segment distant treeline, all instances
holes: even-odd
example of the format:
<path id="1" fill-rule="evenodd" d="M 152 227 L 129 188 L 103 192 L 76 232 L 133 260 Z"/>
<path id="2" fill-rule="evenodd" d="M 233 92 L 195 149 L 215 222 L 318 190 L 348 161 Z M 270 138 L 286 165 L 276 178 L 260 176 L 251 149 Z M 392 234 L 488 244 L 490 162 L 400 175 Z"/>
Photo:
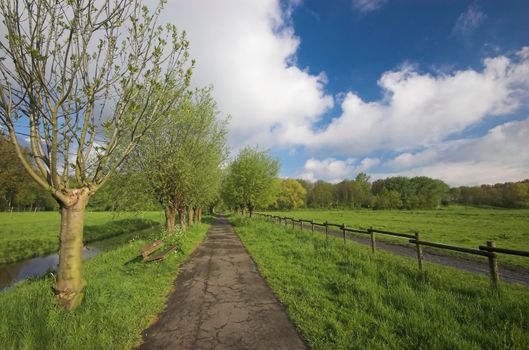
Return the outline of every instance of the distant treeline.
<path id="1" fill-rule="evenodd" d="M 477 206 L 488 206 L 510 208 L 529 208 L 529 180 L 491 185 L 450 187 L 442 181 L 422 176 L 409 178 L 400 176 L 372 181 L 366 173 L 360 173 L 354 180 L 347 179 L 335 184 L 322 181 L 311 182 L 304 180 L 287 179 L 281 180 L 277 198 L 271 208 L 286 209 L 303 207 L 316 208 L 361 208 L 384 209 L 434 209 L 443 205 L 458 204 Z M 22 167 L 16 157 L 14 148 L 7 138 L 0 133 L 0 210 L 51 210 L 58 208 L 57 203 L 47 191 L 36 185 Z M 124 186 L 133 179 L 130 175 L 118 174 L 107 183 L 89 203 L 90 210 L 157 210 L 159 203 L 141 191 L 129 191 L 135 186 Z"/>
<path id="2" fill-rule="evenodd" d="M 490 206 L 510 208 L 529 208 L 529 179 L 518 182 L 499 183 L 494 185 L 485 185 L 469 187 L 464 186 L 450 189 L 450 193 L 451 201 L 454 202 L 463 204 L 479 206 Z"/>
<path id="3" fill-rule="evenodd" d="M 409 178 L 401 176 L 382 179 L 371 182 L 365 173 L 361 173 L 353 180 L 346 180 L 333 184 L 320 180 L 314 183 L 304 180 L 282 180 L 281 189 L 278 200 L 274 206 L 275 208 L 284 209 L 294 208 L 302 206 L 312 208 L 362 208 L 385 209 L 433 209 L 444 205 L 455 204 L 512 208 L 529 208 L 529 180 L 491 185 L 485 185 L 469 187 L 465 186 L 451 188 L 443 181 L 422 176 Z M 296 186 L 293 182 L 297 183 L 301 186 Z"/>
<path id="4" fill-rule="evenodd" d="M 306 207 L 317 208 L 363 208 L 386 209 L 431 209 L 436 208 L 443 204 L 448 204 L 450 187 L 440 180 L 433 179 L 426 177 L 392 177 L 371 182 L 365 173 L 361 173 L 353 180 L 344 180 L 336 184 L 332 184 L 321 180 L 314 183 L 303 180 L 296 180 L 305 188 L 306 194 L 304 202 Z M 282 201 L 278 201 L 278 207 L 286 208 Z"/>

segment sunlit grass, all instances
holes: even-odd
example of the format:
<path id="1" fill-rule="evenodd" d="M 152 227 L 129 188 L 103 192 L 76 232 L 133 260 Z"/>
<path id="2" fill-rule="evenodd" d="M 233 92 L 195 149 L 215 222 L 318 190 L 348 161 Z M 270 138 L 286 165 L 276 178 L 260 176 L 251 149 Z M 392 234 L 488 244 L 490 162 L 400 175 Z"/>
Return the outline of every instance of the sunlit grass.
<path id="1" fill-rule="evenodd" d="M 334 223 L 340 224 L 344 223 L 350 227 L 365 228 L 369 227 L 398 232 L 420 232 L 421 239 L 467 247 L 476 248 L 480 245 L 485 245 L 487 240 L 494 240 L 499 247 L 525 250 L 529 251 L 529 209 L 487 209 L 457 206 L 451 206 L 435 210 L 336 210 L 314 209 L 276 212 L 268 212 L 271 214 L 313 220 L 320 222 L 328 221 Z M 529 267 L 529 258 L 503 255 L 500 258 L 500 263 Z M 379 239 L 389 239 L 406 244 L 406 240 L 384 236 L 378 236 Z"/>
<path id="2" fill-rule="evenodd" d="M 261 272 L 286 308 L 290 317 L 313 349 L 529 349 L 529 291 L 526 287 L 501 284 L 500 296 L 493 293 L 488 278 L 426 263 L 426 274 L 420 275 L 414 260 L 382 252 L 373 257 L 369 247 L 349 241 L 344 245 L 340 239 L 325 240 L 324 236 L 281 226 L 258 219 L 235 218 L 236 231 L 258 265 Z"/>
<path id="3" fill-rule="evenodd" d="M 34 213 L 0 213 L 0 265 L 38 256 L 49 254 L 57 251 L 59 246 L 60 214 L 56 212 L 38 212 Z M 89 242 L 136 231 L 158 225 L 163 219 L 162 212 L 132 213 L 123 213 L 119 214 L 108 212 L 86 212 L 85 219 L 84 240 Z"/>
<path id="4" fill-rule="evenodd" d="M 101 254 L 85 262 L 84 267 L 85 276 L 88 284 L 83 304 L 74 312 L 64 311 L 57 308 L 51 287 L 52 277 L 43 278 L 24 282 L 0 294 L 0 349 L 129 349 L 141 342 L 141 331 L 149 325 L 163 308 L 167 293 L 171 290 L 172 282 L 176 276 L 178 267 L 202 240 L 207 229 L 207 224 L 195 225 L 186 233 L 182 254 L 173 253 L 162 262 L 148 263 L 140 262 L 138 258 L 140 247 L 154 239 L 159 233 L 158 229 L 142 231 L 137 239 L 118 248 Z"/>

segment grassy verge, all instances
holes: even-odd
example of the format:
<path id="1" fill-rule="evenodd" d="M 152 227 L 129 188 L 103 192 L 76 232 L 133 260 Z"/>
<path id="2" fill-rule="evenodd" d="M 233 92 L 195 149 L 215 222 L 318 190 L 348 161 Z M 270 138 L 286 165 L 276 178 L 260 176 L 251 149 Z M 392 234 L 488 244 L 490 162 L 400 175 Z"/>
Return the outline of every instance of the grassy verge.
<path id="1" fill-rule="evenodd" d="M 476 248 L 480 245 L 485 245 L 486 240 L 495 240 L 498 247 L 526 250 L 529 251 L 529 210 L 525 209 L 508 210 L 504 209 L 489 209 L 458 206 L 451 206 L 436 210 L 338 210 L 314 209 L 270 212 L 271 214 L 313 220 L 320 222 L 328 221 L 339 224 L 344 223 L 350 227 L 363 228 L 370 227 L 397 232 L 410 232 L 419 231 L 423 240 Z M 501 255 L 500 262 L 518 266 L 529 267 L 529 259 L 515 256 Z M 379 235 L 376 239 L 384 239 L 405 244 L 406 240 Z"/>
<path id="2" fill-rule="evenodd" d="M 14 262 L 37 256 L 46 255 L 58 251 L 58 235 L 60 227 L 60 216 L 58 212 L 40 212 L 38 213 L 0 213 L 0 265 Z M 162 215 L 159 211 L 139 214 L 135 213 L 126 213 L 118 215 L 108 212 L 86 212 L 84 237 L 86 242 L 91 242 L 127 233 L 144 229 L 158 225 L 162 220 Z"/>
<path id="3" fill-rule="evenodd" d="M 51 277 L 28 281 L 0 294 L 0 347 L 4 349 L 129 349 L 141 342 L 141 331 L 149 325 L 163 308 L 166 298 L 177 272 L 177 268 L 203 239 L 208 225 L 200 224 L 192 227 L 185 235 L 182 254 L 173 253 L 161 262 L 144 264 L 138 260 L 139 248 L 153 239 L 156 231 L 142 231 L 142 235 L 133 241 L 116 249 L 101 254 L 85 262 L 84 269 L 87 282 L 85 301 L 75 312 L 62 311 L 56 307 L 51 287 L 52 281 Z"/>
<path id="4" fill-rule="evenodd" d="M 290 229 L 257 219 L 233 218 L 237 232 L 259 267 L 260 271 L 286 308 L 290 317 L 313 349 L 529 349 L 529 289 L 519 286 L 501 285 L 501 295 L 492 294 L 488 278 L 426 263 L 426 272 L 423 277 L 418 273 L 416 262 L 405 258 L 382 252 L 373 257 L 368 247 L 349 241 L 345 246 L 340 239 L 330 239 L 327 243 L 322 236 Z"/>

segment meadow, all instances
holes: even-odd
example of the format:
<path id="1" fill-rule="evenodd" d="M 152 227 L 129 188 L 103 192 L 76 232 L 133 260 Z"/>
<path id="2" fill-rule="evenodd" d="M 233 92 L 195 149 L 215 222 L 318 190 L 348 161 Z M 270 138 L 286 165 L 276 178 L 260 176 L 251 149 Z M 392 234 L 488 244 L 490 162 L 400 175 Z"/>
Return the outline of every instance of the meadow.
<path id="1" fill-rule="evenodd" d="M 11 213 L 0 212 L 0 265 L 14 262 L 37 256 L 45 255 L 56 252 L 59 246 L 60 212 L 39 212 L 35 213 L 23 212 L 15 212 Z M 159 212 L 128 213 L 92 212 L 86 211 L 85 216 L 84 242 L 91 242 L 157 226 L 163 221 L 163 213 Z"/>
<path id="2" fill-rule="evenodd" d="M 254 219 L 235 217 L 232 221 L 239 236 L 257 264 L 260 271 L 285 307 L 291 319 L 312 349 L 529 349 L 529 291 L 526 287 L 501 284 L 499 294 L 492 291 L 488 278 L 428 263 L 424 275 L 418 272 L 415 261 L 383 252 L 373 256 L 369 247 L 351 241 L 345 245 L 338 239 L 325 240 L 324 236 L 281 226 L 258 218 Z"/>
<path id="3" fill-rule="evenodd" d="M 111 250 L 103 252 L 84 262 L 83 268 L 87 284 L 85 298 L 80 307 L 73 312 L 58 308 L 52 291 L 53 275 L 33 280 L 25 281 L 0 294 L 0 342 L 2 348 L 9 349 L 130 349 L 141 343 L 141 331 L 155 321 L 157 315 L 164 307 L 167 295 L 171 290 L 179 266 L 199 244 L 203 239 L 208 228 L 208 224 L 195 224 L 185 233 L 181 251 L 172 253 L 164 261 L 151 263 L 142 263 L 138 257 L 141 246 L 160 237 L 160 228 L 156 227 L 139 231 L 131 240 Z M 98 226 L 110 222 L 112 216 L 107 213 L 89 213 L 86 224 Z M 149 213 L 146 218 L 157 219 L 160 213 Z M 34 233 L 36 237 L 47 237 L 51 232 L 46 233 Z M 43 226 L 57 228 L 53 225 L 45 226 L 46 221 L 41 216 Z"/>
<path id="4" fill-rule="evenodd" d="M 529 251 L 529 209 L 496 209 L 455 206 L 450 206 L 434 210 L 344 210 L 310 209 L 287 211 L 267 211 L 268 214 L 307 219 L 322 223 L 326 221 L 339 224 L 345 223 L 349 227 L 366 229 L 370 227 L 377 229 L 407 233 L 419 232 L 422 240 L 456 245 L 465 247 L 476 248 L 480 245 L 485 245 L 487 240 L 495 240 L 498 247 L 524 250 Z M 501 263 L 518 266 L 529 267 L 529 259 L 522 257 L 502 255 L 500 259 Z M 406 244 L 406 240 L 378 235 L 376 239 L 383 239 Z"/>

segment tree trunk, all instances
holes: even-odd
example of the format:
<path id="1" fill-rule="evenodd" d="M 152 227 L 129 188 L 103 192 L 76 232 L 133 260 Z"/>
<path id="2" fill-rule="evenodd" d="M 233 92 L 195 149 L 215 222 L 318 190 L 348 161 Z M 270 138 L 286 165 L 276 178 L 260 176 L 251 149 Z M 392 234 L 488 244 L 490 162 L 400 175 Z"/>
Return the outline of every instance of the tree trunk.
<path id="1" fill-rule="evenodd" d="M 88 201 L 89 195 L 88 189 L 79 189 L 69 190 L 68 195 L 71 199 L 70 203 L 66 204 L 59 202 L 61 214 L 61 223 L 59 257 L 59 267 L 56 282 L 54 288 L 57 300 L 61 307 L 71 310 L 77 308 L 82 301 L 86 284 L 82 271 L 83 226 L 84 224 L 84 212 Z"/>
<path id="2" fill-rule="evenodd" d="M 202 207 L 198 208 L 198 222 L 201 223 L 202 221 L 202 208 L 200 208 Z"/>
<path id="3" fill-rule="evenodd" d="M 201 222 L 200 213 L 200 208 L 196 207 L 194 209 L 194 221 L 195 223 L 199 223 Z"/>
<path id="4" fill-rule="evenodd" d="M 188 209 L 187 222 L 188 226 L 194 225 L 193 224 L 194 214 L 193 208 L 189 206 Z"/>
<path id="5" fill-rule="evenodd" d="M 249 205 L 248 208 L 249 217 L 252 217 L 253 216 L 253 212 L 254 208 L 252 205 Z"/>
<path id="6" fill-rule="evenodd" d="M 166 207 L 165 209 L 164 207 L 165 217 L 165 228 L 167 232 L 167 233 L 171 234 L 174 232 L 176 215 L 177 211 L 176 208 L 172 207 Z"/>
<path id="7" fill-rule="evenodd" d="M 179 224 L 182 230 L 185 230 L 186 228 L 185 208 L 184 207 L 180 207 L 178 208 L 179 220 Z"/>

